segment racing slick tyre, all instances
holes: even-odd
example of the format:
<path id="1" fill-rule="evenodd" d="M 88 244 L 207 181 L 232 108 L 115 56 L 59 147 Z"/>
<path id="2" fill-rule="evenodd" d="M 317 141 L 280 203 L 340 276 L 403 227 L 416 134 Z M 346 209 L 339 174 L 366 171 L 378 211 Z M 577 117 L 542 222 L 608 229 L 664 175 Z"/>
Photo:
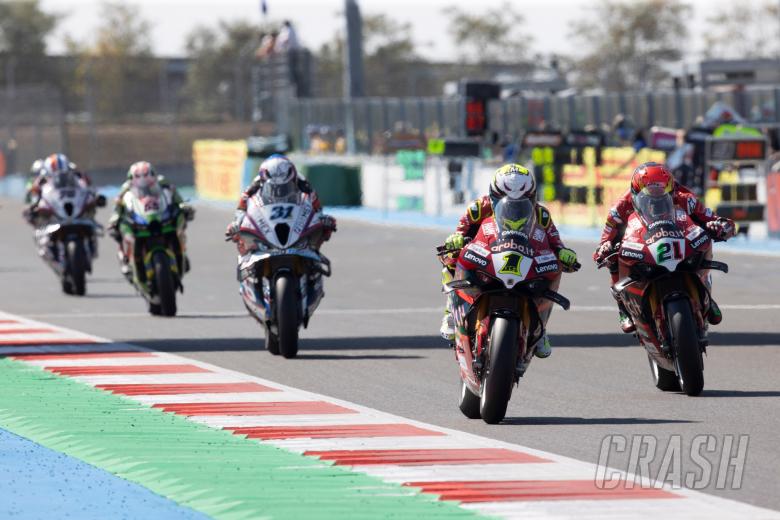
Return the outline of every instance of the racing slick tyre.
<path id="1" fill-rule="evenodd" d="M 265 335 L 265 347 L 267 351 L 273 355 L 279 355 L 280 353 L 278 336 L 274 335 L 270 330 L 266 330 Z"/>
<path id="2" fill-rule="evenodd" d="M 487 424 L 498 424 L 505 416 L 513 385 L 518 345 L 518 325 L 516 320 L 495 316 L 490 336 L 488 351 L 488 357 L 486 365 L 487 370 L 484 376 L 482 392 L 480 400 L 480 415 Z"/>
<path id="3" fill-rule="evenodd" d="M 176 287 L 171 268 L 170 260 L 166 253 L 162 251 L 158 251 L 154 253 L 152 261 L 154 268 L 156 287 L 159 299 L 160 315 L 168 317 L 175 316 L 177 311 L 176 302 Z"/>
<path id="4" fill-rule="evenodd" d="M 684 393 L 690 396 L 696 396 L 700 394 L 703 388 L 703 364 L 702 355 L 699 345 L 696 323 L 688 300 L 672 300 L 666 304 L 666 314 L 669 325 L 675 357 L 675 366 L 680 387 Z"/>
<path id="5" fill-rule="evenodd" d="M 480 398 L 469 389 L 465 382 L 461 381 L 461 392 L 459 402 L 459 408 L 466 417 L 470 419 L 478 419 L 481 417 L 480 410 Z"/>
<path id="6" fill-rule="evenodd" d="M 73 294 L 83 296 L 86 291 L 86 281 L 87 259 L 85 250 L 82 242 L 78 240 L 72 240 L 66 243 L 66 269 L 64 277 L 63 290 L 68 294 Z M 66 282 L 68 286 L 66 289 Z"/>
<path id="7" fill-rule="evenodd" d="M 659 390 L 666 391 L 680 391 L 680 386 L 676 374 L 672 371 L 667 370 L 661 367 L 648 355 L 648 359 L 654 384 Z"/>
<path id="8" fill-rule="evenodd" d="M 282 273 L 277 279 L 275 284 L 276 304 L 276 315 L 278 331 L 278 341 L 280 353 L 286 358 L 293 358 L 297 355 L 298 349 L 298 323 L 299 305 L 298 300 L 296 278 L 290 273 Z"/>

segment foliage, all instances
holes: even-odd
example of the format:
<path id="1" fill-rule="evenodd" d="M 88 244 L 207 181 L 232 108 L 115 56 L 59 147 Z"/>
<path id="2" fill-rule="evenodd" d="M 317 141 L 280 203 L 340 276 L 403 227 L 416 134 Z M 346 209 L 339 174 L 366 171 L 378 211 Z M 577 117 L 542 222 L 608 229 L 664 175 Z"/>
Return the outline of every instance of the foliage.
<path id="1" fill-rule="evenodd" d="M 703 40 L 705 45 L 703 53 L 706 58 L 714 59 L 777 58 L 780 51 L 777 41 L 780 34 L 780 8 L 776 1 L 759 2 L 739 2 L 728 5 L 707 18 L 707 28 L 704 33 Z"/>
<path id="2" fill-rule="evenodd" d="M 39 0 L 0 2 L 0 54 L 4 55 L 0 76 L 5 81 L 7 59 L 14 59 L 10 64 L 14 66 L 14 79 L 17 84 L 32 82 L 50 81 L 54 79 L 51 70 L 47 65 L 45 38 L 55 29 L 58 20 L 56 15 L 42 12 Z"/>
<path id="3" fill-rule="evenodd" d="M 687 35 L 687 22 L 691 8 L 679 0 L 651 0 L 640 2 L 628 0 L 601 0 L 598 4 L 588 7 L 587 16 L 572 24 L 572 37 L 584 54 L 573 56 L 577 84 L 584 88 L 599 88 L 609 91 L 645 90 L 656 86 L 669 76 L 663 64 L 681 59 Z"/>
<path id="4" fill-rule="evenodd" d="M 528 52 L 532 38 L 523 32 L 524 17 L 511 2 L 505 1 L 499 6 L 490 8 L 478 14 L 472 10 L 463 10 L 453 6 L 443 12 L 449 19 L 448 27 L 450 35 L 458 51 L 461 61 L 471 63 L 494 62 L 518 62 L 524 59 Z"/>
<path id="5" fill-rule="evenodd" d="M 114 117 L 119 115 L 136 113 L 158 108 L 149 106 L 149 98 L 154 96 L 156 90 L 150 92 L 149 85 L 155 85 L 159 76 L 159 66 L 152 56 L 151 25 L 141 17 L 138 7 L 118 2 L 106 2 L 100 5 L 101 25 L 97 28 L 94 42 L 85 44 L 70 40 L 68 44 L 71 54 L 77 57 L 78 65 L 76 69 L 74 90 L 76 95 L 85 97 L 87 110 L 94 111 L 104 117 Z"/>

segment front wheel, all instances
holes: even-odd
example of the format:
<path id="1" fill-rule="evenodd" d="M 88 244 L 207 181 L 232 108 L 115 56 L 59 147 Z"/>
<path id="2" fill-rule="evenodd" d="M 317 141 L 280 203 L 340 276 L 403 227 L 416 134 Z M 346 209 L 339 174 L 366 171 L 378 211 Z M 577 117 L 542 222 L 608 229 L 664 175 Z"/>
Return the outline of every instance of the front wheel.
<path id="1" fill-rule="evenodd" d="M 480 413 L 483 420 L 489 424 L 497 424 L 504 418 L 514 383 L 514 378 L 518 346 L 518 324 L 516 320 L 499 317 L 495 317 L 489 341 L 488 353 L 487 372 L 484 378 L 480 406 Z"/>
<path id="2" fill-rule="evenodd" d="M 672 371 L 667 370 L 661 367 L 648 355 L 648 359 L 654 384 L 659 390 L 666 391 L 680 391 L 680 386 L 676 374 Z"/>
<path id="3" fill-rule="evenodd" d="M 280 353 L 287 359 L 297 356 L 298 348 L 299 302 L 297 290 L 297 285 L 295 276 L 289 273 L 283 273 L 277 278 L 275 286 L 276 303 L 276 318 L 278 330 L 278 344 Z"/>
<path id="4" fill-rule="evenodd" d="M 82 296 L 86 293 L 86 281 L 87 259 L 82 240 L 72 240 L 66 243 L 66 267 L 64 275 L 63 288 L 66 293 Z"/>
<path id="5" fill-rule="evenodd" d="M 464 381 L 461 381 L 461 392 L 459 402 L 459 408 L 466 417 L 470 419 L 478 419 L 481 417 L 480 408 L 480 398 L 470 390 Z"/>
<path id="6" fill-rule="evenodd" d="M 171 317 L 176 315 L 177 310 L 176 303 L 176 287 L 174 277 L 172 272 L 170 259 L 166 253 L 162 251 L 155 252 L 152 260 L 154 268 L 156 287 L 159 300 L 159 314 L 163 316 Z M 150 304 L 150 312 L 153 308 Z"/>
<path id="7" fill-rule="evenodd" d="M 666 309 L 671 336 L 671 341 L 675 355 L 675 366 L 680 387 L 684 393 L 690 396 L 696 396 L 700 394 L 703 388 L 703 362 L 696 325 L 689 302 L 685 300 L 673 300 L 667 304 Z"/>

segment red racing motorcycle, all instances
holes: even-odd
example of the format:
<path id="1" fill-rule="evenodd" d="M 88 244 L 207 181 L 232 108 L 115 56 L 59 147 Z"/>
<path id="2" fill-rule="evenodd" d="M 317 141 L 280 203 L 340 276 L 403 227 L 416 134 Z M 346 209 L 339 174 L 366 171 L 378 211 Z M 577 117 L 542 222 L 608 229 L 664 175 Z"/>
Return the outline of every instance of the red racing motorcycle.
<path id="1" fill-rule="evenodd" d="M 456 329 L 455 354 L 460 369 L 461 385 L 459 408 L 469 418 L 482 418 L 486 423 L 495 424 L 504 419 L 513 388 L 526 371 L 533 357 L 536 343 L 544 336 L 546 323 L 554 302 L 568 310 L 569 300 L 557 293 L 562 267 L 549 245 L 544 229 L 536 223 L 535 205 L 528 199 L 514 200 L 503 198 L 495 204 L 493 217 L 483 221 L 477 235 L 460 251 L 453 280 L 445 285 Z M 438 254 L 443 256 L 453 251 L 439 247 Z"/>
<path id="2" fill-rule="evenodd" d="M 622 302 L 636 325 L 636 335 L 647 352 L 654 384 L 662 391 L 682 391 L 690 396 L 699 395 L 703 388 L 703 358 L 707 344 L 707 316 L 710 306 L 710 292 L 706 281 L 711 269 L 728 272 L 727 264 L 711 260 L 713 239 L 705 230 L 694 223 L 686 212 L 674 206 L 670 194 L 654 197 L 644 193 L 635 196 L 635 211 L 628 220 L 625 234 L 615 253 L 619 267 L 619 280 L 612 288 L 613 296 Z"/>

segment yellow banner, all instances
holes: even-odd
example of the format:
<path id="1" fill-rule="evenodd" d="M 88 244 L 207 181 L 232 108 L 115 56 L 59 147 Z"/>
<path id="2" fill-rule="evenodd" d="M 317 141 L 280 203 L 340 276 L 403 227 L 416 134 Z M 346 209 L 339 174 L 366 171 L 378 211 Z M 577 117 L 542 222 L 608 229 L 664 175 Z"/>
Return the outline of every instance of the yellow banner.
<path id="1" fill-rule="evenodd" d="M 241 181 L 247 156 L 247 141 L 203 140 L 193 142 L 193 157 L 195 173 L 195 184 L 199 196 L 205 199 L 236 201 L 241 191 Z"/>

